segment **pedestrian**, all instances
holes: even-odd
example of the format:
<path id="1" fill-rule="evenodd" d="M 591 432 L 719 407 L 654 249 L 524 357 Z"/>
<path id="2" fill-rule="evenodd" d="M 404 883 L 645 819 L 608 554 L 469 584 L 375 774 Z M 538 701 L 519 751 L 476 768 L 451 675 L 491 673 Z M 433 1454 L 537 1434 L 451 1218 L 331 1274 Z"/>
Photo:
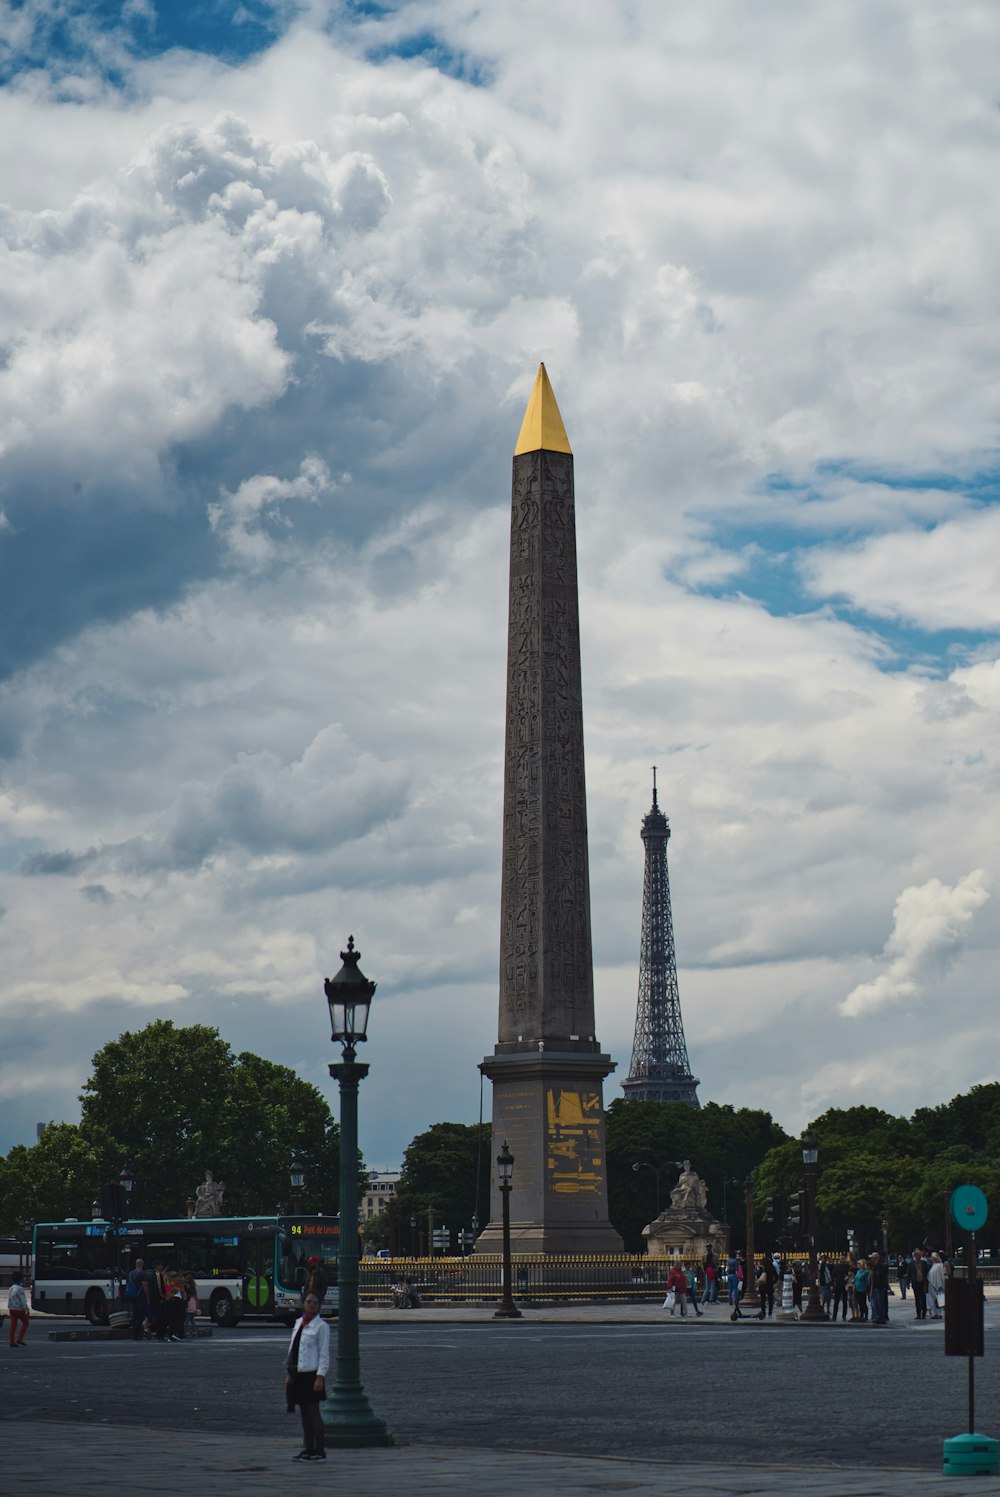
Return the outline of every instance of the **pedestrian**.
<path id="1" fill-rule="evenodd" d="M 9 1336 L 10 1347 L 23 1346 L 29 1325 L 30 1313 L 27 1292 L 22 1283 L 20 1273 L 16 1271 L 13 1275 L 8 1298 L 8 1310 L 10 1319 Z M 16 1334 L 19 1326 L 19 1334 Z"/>
<path id="2" fill-rule="evenodd" d="M 792 1300 L 794 1309 L 801 1311 L 804 1280 L 803 1264 L 799 1261 L 795 1261 L 792 1266 Z"/>
<path id="3" fill-rule="evenodd" d="M 713 1247 L 709 1245 L 703 1258 L 702 1262 L 704 1278 L 704 1292 L 702 1298 L 702 1304 L 715 1302 L 718 1293 L 717 1270 L 714 1258 Z"/>
<path id="4" fill-rule="evenodd" d="M 906 1292 L 909 1280 L 908 1264 L 904 1255 L 899 1253 L 897 1263 L 897 1281 L 899 1286 L 901 1297 L 905 1302 L 906 1296 Z"/>
<path id="5" fill-rule="evenodd" d="M 846 1321 L 848 1313 L 848 1299 L 847 1282 L 851 1272 L 851 1266 L 848 1257 L 845 1253 L 834 1266 L 832 1272 L 832 1286 L 833 1290 L 832 1307 L 832 1320 L 836 1322 L 838 1307 L 842 1307 L 842 1321 Z"/>
<path id="6" fill-rule="evenodd" d="M 848 1254 L 848 1271 L 846 1284 L 850 1314 L 849 1318 L 852 1322 L 860 1320 L 855 1284 L 855 1278 L 858 1267 L 858 1261 L 856 1255 L 853 1251 Z"/>
<path id="7" fill-rule="evenodd" d="M 739 1259 L 737 1253 L 730 1253 L 727 1262 L 727 1286 L 729 1303 L 732 1307 L 731 1320 L 735 1321 L 742 1317 L 739 1305 L 739 1301 L 741 1288 Z"/>
<path id="8" fill-rule="evenodd" d="M 871 1278 L 868 1260 L 862 1256 L 859 1262 L 854 1278 L 854 1283 L 857 1307 L 857 1318 L 865 1323 L 869 1317 L 868 1300 Z"/>
<path id="9" fill-rule="evenodd" d="M 183 1339 L 186 1308 L 186 1300 L 183 1277 L 176 1265 L 172 1263 L 164 1273 L 164 1282 L 166 1293 L 166 1327 L 168 1341 L 177 1342 Z"/>
<path id="10" fill-rule="evenodd" d="M 927 1278 L 927 1318 L 939 1321 L 942 1317 L 941 1312 L 944 1306 L 945 1290 L 945 1274 L 944 1265 L 939 1253 L 933 1252 L 931 1256 L 931 1264 Z"/>
<path id="11" fill-rule="evenodd" d="M 132 1318 L 132 1340 L 141 1341 L 144 1337 L 144 1327 L 149 1311 L 149 1301 L 147 1291 L 148 1276 L 142 1258 L 137 1258 L 127 1277 L 124 1293 L 126 1303 L 131 1310 Z"/>
<path id="12" fill-rule="evenodd" d="M 184 1335 L 195 1336 L 195 1317 L 198 1311 L 197 1288 L 196 1282 L 191 1274 L 184 1275 L 183 1284 L 185 1299 Z"/>
<path id="13" fill-rule="evenodd" d="M 927 1310 L 927 1285 L 929 1265 L 920 1248 L 915 1248 L 913 1252 L 912 1263 L 909 1276 L 913 1294 L 915 1309 L 915 1318 L 921 1320 L 926 1318 Z"/>
<path id="14" fill-rule="evenodd" d="M 774 1292 L 777 1275 L 773 1259 L 765 1255 L 756 1281 L 760 1302 L 760 1311 L 756 1318 L 761 1321 L 768 1315 L 773 1315 L 774 1303 Z"/>
<path id="15" fill-rule="evenodd" d="M 169 1330 L 165 1274 L 163 1261 L 158 1259 L 154 1263 L 148 1285 L 150 1310 L 149 1317 L 152 1332 L 158 1342 L 166 1343 L 169 1339 Z"/>
<path id="16" fill-rule="evenodd" d="M 878 1252 L 872 1252 L 870 1260 L 870 1289 L 873 1324 L 888 1325 L 889 1264 Z"/>
<path id="17" fill-rule="evenodd" d="M 688 1298 L 696 1316 L 700 1318 L 703 1313 L 699 1308 L 697 1289 L 697 1270 L 695 1265 L 691 1264 L 684 1270 L 688 1288 L 687 1290 Z"/>
<path id="18" fill-rule="evenodd" d="M 666 1300 L 669 1305 L 671 1317 L 674 1313 L 679 1306 L 682 1318 L 686 1315 L 686 1305 L 688 1289 L 688 1282 L 685 1274 L 679 1264 L 674 1263 L 670 1268 L 666 1283 Z M 672 1294 L 673 1301 L 669 1302 Z"/>
<path id="19" fill-rule="evenodd" d="M 316 1294 L 322 1307 L 329 1281 L 320 1259 L 317 1255 L 310 1255 L 307 1260 L 307 1273 L 302 1292 L 304 1300 L 309 1293 Z"/>
<path id="20" fill-rule="evenodd" d="M 303 1311 L 294 1328 L 286 1360 L 286 1404 L 289 1412 L 299 1407 L 303 1432 L 303 1448 L 293 1459 L 297 1461 L 318 1461 L 326 1459 L 324 1426 L 319 1404 L 326 1399 L 325 1381 L 330 1359 L 330 1329 L 319 1313 L 321 1300 L 315 1293 L 307 1292 L 303 1301 Z"/>
<path id="21" fill-rule="evenodd" d="M 833 1291 L 833 1279 L 832 1266 L 825 1254 L 820 1257 L 818 1265 L 818 1279 L 820 1291 L 821 1304 L 824 1311 L 829 1316 Z"/>

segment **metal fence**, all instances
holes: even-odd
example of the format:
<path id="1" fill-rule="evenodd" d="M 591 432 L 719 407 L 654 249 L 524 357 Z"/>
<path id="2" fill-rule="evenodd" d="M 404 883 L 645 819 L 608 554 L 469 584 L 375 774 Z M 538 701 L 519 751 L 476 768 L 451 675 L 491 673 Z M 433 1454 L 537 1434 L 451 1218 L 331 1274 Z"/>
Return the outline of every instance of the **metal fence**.
<path id="1" fill-rule="evenodd" d="M 643 1256 L 555 1256 L 513 1256 L 513 1292 L 518 1299 L 535 1303 L 605 1300 L 635 1301 L 663 1299 L 666 1278 L 676 1259 L 656 1259 Z M 459 1258 L 431 1258 L 363 1259 L 360 1265 L 360 1295 L 363 1303 L 392 1305 L 395 1287 L 408 1278 L 424 1303 L 467 1303 L 492 1301 L 500 1296 L 502 1259 L 498 1256 L 476 1255 Z"/>
<path id="2" fill-rule="evenodd" d="M 643 1255 L 573 1256 L 513 1256 L 513 1295 L 522 1302 L 539 1304 L 582 1301 L 637 1303 L 655 1301 L 664 1297 L 667 1276 L 674 1265 L 696 1268 L 699 1288 L 703 1285 L 700 1259 L 654 1258 Z M 359 1290 L 362 1303 L 391 1306 L 398 1298 L 398 1286 L 409 1279 L 423 1303 L 484 1303 L 500 1298 L 502 1262 L 500 1256 L 472 1255 L 465 1257 L 403 1258 L 387 1259 L 365 1257 L 359 1265 Z M 1000 1283 L 1000 1267 L 980 1267 L 978 1276 L 987 1284 Z M 720 1296 L 725 1297 L 724 1278 L 720 1286 Z M 894 1269 L 891 1281 L 898 1294 Z"/>

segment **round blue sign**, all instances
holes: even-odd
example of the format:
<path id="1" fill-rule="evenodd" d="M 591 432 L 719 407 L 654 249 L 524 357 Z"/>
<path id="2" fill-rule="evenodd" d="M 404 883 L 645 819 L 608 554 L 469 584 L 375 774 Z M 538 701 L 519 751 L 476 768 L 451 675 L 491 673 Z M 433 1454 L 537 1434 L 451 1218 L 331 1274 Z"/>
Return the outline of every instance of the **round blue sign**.
<path id="1" fill-rule="evenodd" d="M 973 1185 L 961 1185 L 953 1191 L 950 1198 L 950 1211 L 953 1222 L 963 1230 L 971 1232 L 978 1231 L 985 1225 L 988 1215 L 988 1202 L 981 1189 Z"/>

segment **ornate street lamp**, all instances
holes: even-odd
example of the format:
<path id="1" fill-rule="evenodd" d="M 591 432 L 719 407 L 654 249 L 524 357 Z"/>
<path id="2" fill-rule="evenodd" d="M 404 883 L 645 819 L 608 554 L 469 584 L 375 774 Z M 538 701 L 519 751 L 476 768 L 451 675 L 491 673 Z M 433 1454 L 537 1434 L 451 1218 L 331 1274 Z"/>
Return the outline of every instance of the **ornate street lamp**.
<path id="1" fill-rule="evenodd" d="M 655 1166 L 648 1162 L 641 1161 L 633 1163 L 632 1168 L 633 1172 L 637 1173 L 642 1169 L 646 1169 L 654 1173 L 656 1194 L 656 1213 L 658 1218 L 661 1213 L 660 1176 L 661 1171 Z"/>
<path id="2" fill-rule="evenodd" d="M 807 1230 L 809 1237 L 809 1277 L 806 1303 L 799 1318 L 804 1321 L 824 1321 L 828 1318 L 820 1302 L 817 1280 L 817 1256 L 816 1243 L 817 1229 L 816 1206 L 816 1170 L 818 1159 L 818 1144 L 814 1137 L 806 1131 L 801 1138 L 801 1155 L 805 1173 Z"/>
<path id="3" fill-rule="evenodd" d="M 289 1177 L 292 1194 L 291 1207 L 293 1215 L 300 1215 L 302 1211 L 301 1194 L 305 1181 L 305 1173 L 303 1163 L 297 1152 L 292 1155 L 289 1167 Z"/>
<path id="4" fill-rule="evenodd" d="M 337 1377 L 331 1396 L 322 1408 L 328 1445 L 352 1448 L 392 1445 L 385 1423 L 373 1413 L 360 1380 L 358 1264 L 358 1191 L 357 1187 L 358 1087 L 370 1067 L 356 1061 L 356 1045 L 365 1041 L 369 1011 L 376 984 L 365 978 L 358 965 L 360 956 L 350 936 L 346 950 L 340 953 L 343 966 L 334 978 L 325 980 L 324 989 L 329 1007 L 332 1040 L 342 1046 L 342 1062 L 329 1065 L 330 1074 L 340 1083 L 340 1188 L 339 1301 L 337 1332 Z"/>
<path id="5" fill-rule="evenodd" d="M 134 1183 L 134 1177 L 131 1164 L 127 1161 L 123 1167 L 119 1177 L 119 1182 L 124 1193 L 125 1211 L 123 1214 L 123 1219 L 127 1219 L 127 1209 Z"/>
<path id="6" fill-rule="evenodd" d="M 411 1215 L 410 1220 L 410 1245 L 411 1249 L 410 1256 L 416 1260 L 417 1254 L 417 1219 L 415 1215 Z"/>
<path id="7" fill-rule="evenodd" d="M 505 1139 L 497 1159 L 499 1186 L 502 1197 L 502 1279 L 500 1304 L 493 1318 L 521 1318 L 521 1313 L 514 1303 L 512 1295 L 512 1263 L 511 1256 L 509 1199 L 511 1189 L 514 1158 Z"/>

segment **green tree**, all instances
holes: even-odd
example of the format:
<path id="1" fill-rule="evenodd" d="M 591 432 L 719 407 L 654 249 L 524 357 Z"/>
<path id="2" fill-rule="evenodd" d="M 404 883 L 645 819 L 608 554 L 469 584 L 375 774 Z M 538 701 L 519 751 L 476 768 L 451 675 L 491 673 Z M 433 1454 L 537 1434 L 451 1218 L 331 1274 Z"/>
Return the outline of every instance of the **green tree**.
<path id="1" fill-rule="evenodd" d="M 335 1214 L 339 1207 L 339 1130 L 322 1095 L 290 1069 L 245 1051 L 236 1059 L 219 1119 L 219 1153 L 226 1185 L 226 1208 L 239 1212 L 270 1210 L 290 1200 L 289 1163 L 293 1152 L 300 1156 L 306 1176 L 301 1202 L 304 1211 Z"/>
<path id="2" fill-rule="evenodd" d="M 606 1116 L 609 1215 L 630 1252 L 644 1249 L 642 1230 L 656 1216 L 658 1170 L 660 1208 L 668 1206 L 676 1176 L 675 1161 L 691 1160 L 693 1168 L 706 1182 L 711 1210 L 723 1219 L 723 1209 L 738 1238 L 745 1223 L 743 1183 L 772 1148 L 786 1137 L 767 1112 L 709 1103 L 698 1109 L 679 1103 L 643 1102 L 618 1098 L 610 1104 Z M 654 1166 L 633 1171 L 634 1163 Z"/>
<path id="3" fill-rule="evenodd" d="M 16 1145 L 0 1162 L 0 1229 L 6 1234 L 19 1235 L 26 1223 L 75 1217 L 85 1220 L 90 1218 L 92 1203 L 99 1195 L 102 1182 L 118 1176 L 123 1159 L 116 1142 L 99 1127 L 54 1123 L 47 1126 L 34 1146 Z"/>
<path id="4" fill-rule="evenodd" d="M 409 1247 L 410 1218 L 414 1215 L 425 1232 L 428 1208 L 433 1208 L 437 1226 L 447 1225 L 453 1235 L 461 1228 L 469 1229 L 474 1213 L 484 1227 L 490 1216 L 490 1186 L 492 1167 L 490 1126 L 442 1122 L 417 1135 L 405 1151 L 400 1179 L 395 1195 L 401 1246 Z M 480 1189 L 477 1197 L 477 1170 Z"/>
<path id="5" fill-rule="evenodd" d="M 208 1168 L 226 1184 L 225 1209 L 239 1213 L 269 1212 L 289 1199 L 288 1165 L 294 1149 L 300 1151 L 307 1169 L 304 1207 L 336 1213 L 339 1201 L 339 1130 L 321 1093 L 289 1069 L 247 1052 L 236 1057 L 215 1028 L 199 1025 L 180 1028 L 168 1020 L 157 1020 L 136 1033 L 125 1033 L 98 1051 L 82 1094 L 82 1131 L 115 1140 L 119 1164 L 129 1158 L 135 1175 L 132 1209 L 136 1216 L 181 1215 Z"/>

